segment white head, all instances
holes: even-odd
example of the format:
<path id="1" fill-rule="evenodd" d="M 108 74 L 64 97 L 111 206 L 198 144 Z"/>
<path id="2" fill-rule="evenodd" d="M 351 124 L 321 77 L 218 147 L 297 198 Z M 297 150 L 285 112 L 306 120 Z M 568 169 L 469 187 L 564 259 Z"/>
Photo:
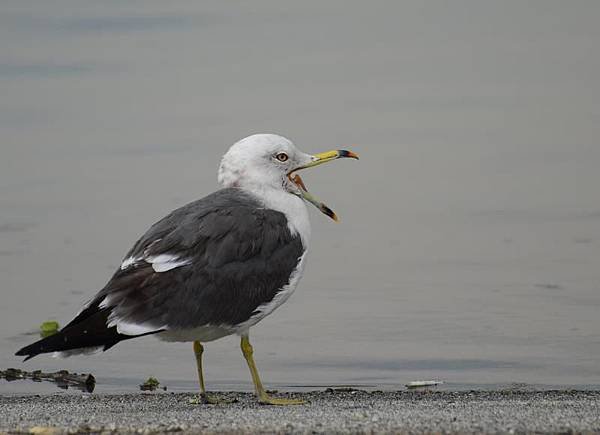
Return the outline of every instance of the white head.
<path id="1" fill-rule="evenodd" d="M 318 165 L 342 157 L 358 158 L 355 154 L 349 151 L 339 150 L 312 155 L 299 151 L 292 142 L 284 137 L 273 134 L 256 134 L 245 138 L 234 144 L 222 158 L 218 173 L 218 182 L 223 188 L 232 187 L 246 189 L 254 192 L 274 189 L 298 196 L 313 204 L 323 212 L 335 220 L 336 216 L 332 211 L 308 192 L 300 177 L 293 172 L 306 168 Z"/>
<path id="2" fill-rule="evenodd" d="M 218 173 L 218 182 L 222 187 L 261 188 L 261 189 L 270 187 L 278 190 L 282 189 L 295 194 L 299 194 L 299 187 L 288 178 L 288 174 L 296 168 L 313 162 L 313 156 L 302 152 L 296 148 L 292 142 L 284 137 L 273 134 L 256 134 L 245 138 L 234 144 L 222 158 Z"/>

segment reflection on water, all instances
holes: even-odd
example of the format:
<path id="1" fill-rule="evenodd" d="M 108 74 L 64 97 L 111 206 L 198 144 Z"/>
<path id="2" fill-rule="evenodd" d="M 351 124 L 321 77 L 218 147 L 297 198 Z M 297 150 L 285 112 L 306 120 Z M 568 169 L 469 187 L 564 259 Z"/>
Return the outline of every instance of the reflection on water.
<path id="1" fill-rule="evenodd" d="M 600 328 L 597 260 L 600 256 L 600 216 L 598 198 L 600 57 L 592 55 L 600 42 L 599 5 L 540 1 L 527 3 L 431 2 L 408 1 L 379 7 L 360 2 L 227 4 L 218 1 L 183 5 L 144 3 L 143 14 L 136 3 L 115 2 L 88 7 L 66 0 L 59 5 L 14 3 L 0 13 L 0 127 L 1 133 L 0 186 L 0 367 L 95 373 L 99 392 L 131 391 L 152 374 L 173 389 L 195 390 L 195 364 L 189 344 L 165 344 L 148 337 L 120 344 L 105 354 L 61 360 L 44 355 L 22 365 L 12 353 L 33 339 L 22 334 L 49 319 L 65 324 L 107 280 L 131 245 L 148 226 L 174 208 L 214 190 L 218 159 L 232 142 L 251 133 L 273 131 L 289 136 L 305 151 L 350 147 L 362 156 L 359 165 L 337 164 L 305 174 L 310 188 L 340 214 L 339 226 L 312 212 L 313 239 L 306 273 L 295 296 L 253 330 L 254 352 L 266 383 L 284 388 L 341 385 L 399 387 L 417 379 L 442 379 L 446 388 L 487 384 L 589 385 L 599 383 Z M 251 389 L 250 379 L 235 336 L 206 345 L 206 375 L 210 389 Z M 21 383 L 0 381 L 0 392 L 15 391 Z M 49 392 L 42 384 L 34 384 L 31 392 Z"/>

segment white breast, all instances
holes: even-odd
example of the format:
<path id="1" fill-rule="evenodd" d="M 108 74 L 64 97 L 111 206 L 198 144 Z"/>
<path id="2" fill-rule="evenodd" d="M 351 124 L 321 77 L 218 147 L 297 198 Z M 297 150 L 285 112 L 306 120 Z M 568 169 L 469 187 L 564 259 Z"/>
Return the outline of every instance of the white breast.
<path id="1" fill-rule="evenodd" d="M 308 211 L 305 201 L 299 197 L 283 190 L 270 188 L 265 188 L 248 191 L 266 206 L 265 208 L 276 210 L 284 214 L 287 220 L 290 231 L 293 235 L 299 234 L 305 251 L 307 250 L 310 242 L 311 229 Z"/>

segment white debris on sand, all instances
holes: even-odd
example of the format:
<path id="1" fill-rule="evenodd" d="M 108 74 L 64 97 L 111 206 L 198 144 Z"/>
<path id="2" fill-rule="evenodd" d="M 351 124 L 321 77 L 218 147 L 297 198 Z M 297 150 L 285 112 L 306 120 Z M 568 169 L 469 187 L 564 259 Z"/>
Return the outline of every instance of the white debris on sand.
<path id="1" fill-rule="evenodd" d="M 424 380 L 421 380 L 417 381 L 412 381 L 405 385 L 407 388 L 411 389 L 422 388 L 431 387 L 443 384 L 444 383 L 443 381 L 435 380 L 430 380 L 426 381 Z"/>

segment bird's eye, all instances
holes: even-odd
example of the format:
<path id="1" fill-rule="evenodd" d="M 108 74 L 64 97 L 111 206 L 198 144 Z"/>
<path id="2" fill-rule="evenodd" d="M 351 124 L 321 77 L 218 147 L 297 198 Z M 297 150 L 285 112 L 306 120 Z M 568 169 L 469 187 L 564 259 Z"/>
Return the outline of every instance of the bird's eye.
<path id="1" fill-rule="evenodd" d="M 280 153 L 279 153 L 275 156 L 277 160 L 279 160 L 281 162 L 286 162 L 288 159 L 289 158 L 287 154 L 283 152 L 282 152 Z"/>

